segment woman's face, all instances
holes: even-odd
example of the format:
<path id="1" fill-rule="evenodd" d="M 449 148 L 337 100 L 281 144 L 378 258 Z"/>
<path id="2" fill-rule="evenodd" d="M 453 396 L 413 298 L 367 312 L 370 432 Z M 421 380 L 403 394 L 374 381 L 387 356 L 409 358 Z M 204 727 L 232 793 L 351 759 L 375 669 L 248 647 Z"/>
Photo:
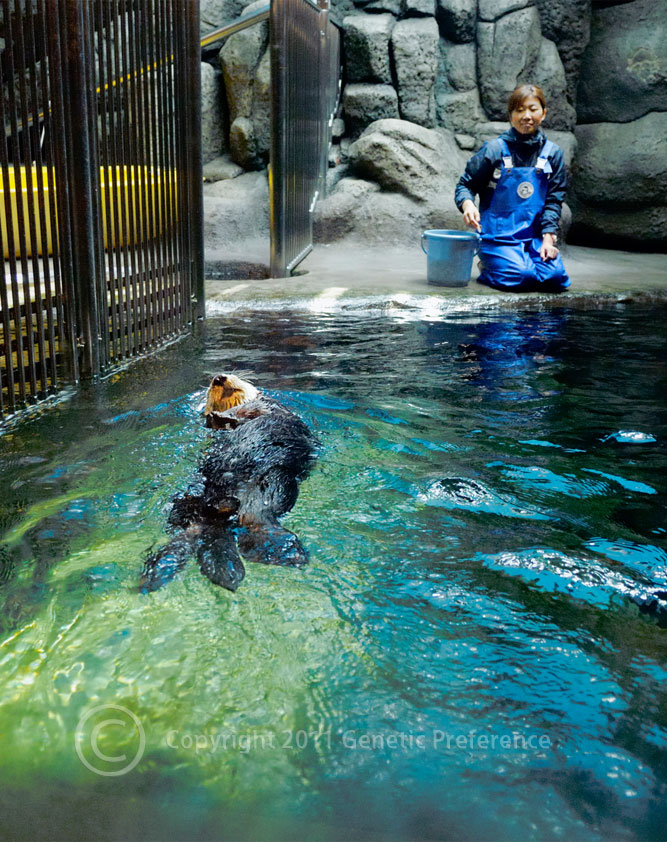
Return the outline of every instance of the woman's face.
<path id="1" fill-rule="evenodd" d="M 524 99 L 519 107 L 510 113 L 510 122 L 514 129 L 520 133 L 526 135 L 534 134 L 536 132 L 546 115 L 546 108 L 543 108 L 538 98 L 534 96 L 529 96 Z"/>

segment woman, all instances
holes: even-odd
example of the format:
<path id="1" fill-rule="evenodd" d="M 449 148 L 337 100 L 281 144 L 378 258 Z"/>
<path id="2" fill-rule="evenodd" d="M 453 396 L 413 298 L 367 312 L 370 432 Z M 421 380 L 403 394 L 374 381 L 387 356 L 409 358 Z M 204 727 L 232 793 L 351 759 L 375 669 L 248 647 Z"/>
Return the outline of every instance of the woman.
<path id="1" fill-rule="evenodd" d="M 547 113 L 545 95 L 539 86 L 523 85 L 515 89 L 508 99 L 508 110 L 511 128 L 496 139 L 488 142 L 470 159 L 456 189 L 455 200 L 467 224 L 480 232 L 482 240 L 480 255 L 482 270 L 478 280 L 496 289 L 519 290 L 562 291 L 570 285 L 557 245 L 557 234 L 567 180 L 562 150 L 545 136 L 539 128 Z M 479 211 L 474 202 L 476 193 L 480 198 Z"/>

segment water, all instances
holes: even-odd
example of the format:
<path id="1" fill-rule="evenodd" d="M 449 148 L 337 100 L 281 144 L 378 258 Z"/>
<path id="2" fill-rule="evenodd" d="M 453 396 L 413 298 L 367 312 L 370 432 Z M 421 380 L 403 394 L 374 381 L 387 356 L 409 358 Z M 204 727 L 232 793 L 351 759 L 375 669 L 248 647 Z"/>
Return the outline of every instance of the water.
<path id="1" fill-rule="evenodd" d="M 666 513 L 665 309 L 619 306 L 609 310 L 458 314 L 423 319 L 410 310 L 324 313 L 238 312 L 208 321 L 204 339 L 178 344 L 0 437 L 2 471 L 0 574 L 0 837 L 10 839 L 455 839 L 460 840 L 663 839 L 667 816 L 667 633 L 631 600 L 667 586 Z M 170 496 L 186 487 L 207 437 L 198 414 L 208 376 L 223 370 L 239 371 L 298 411 L 317 431 L 324 447 L 286 522 L 309 549 L 312 563 L 302 571 L 253 565 L 236 595 L 211 586 L 193 563 L 163 591 L 143 597 L 136 588 L 144 552 L 162 540 Z"/>

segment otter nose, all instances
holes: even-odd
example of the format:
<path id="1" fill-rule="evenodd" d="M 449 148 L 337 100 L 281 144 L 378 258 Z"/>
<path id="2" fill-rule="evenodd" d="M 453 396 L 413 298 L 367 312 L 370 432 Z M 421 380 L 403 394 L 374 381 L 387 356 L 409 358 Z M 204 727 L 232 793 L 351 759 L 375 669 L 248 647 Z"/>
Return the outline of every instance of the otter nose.
<path id="1" fill-rule="evenodd" d="M 212 379 L 211 385 L 221 387 L 225 385 L 227 379 L 225 375 L 219 375 Z"/>

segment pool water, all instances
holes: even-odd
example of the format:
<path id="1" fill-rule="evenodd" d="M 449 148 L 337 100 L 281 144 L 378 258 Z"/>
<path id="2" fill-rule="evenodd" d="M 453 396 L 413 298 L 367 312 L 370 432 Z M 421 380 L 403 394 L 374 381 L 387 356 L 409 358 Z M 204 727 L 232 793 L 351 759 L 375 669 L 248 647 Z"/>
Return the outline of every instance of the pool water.
<path id="1" fill-rule="evenodd" d="M 666 585 L 667 315 L 663 306 L 618 305 L 605 309 L 425 314 L 406 308 L 328 312 L 239 311 L 208 320 L 203 337 L 176 344 L 0 436 L 0 530 L 0 837 L 10 839 L 599 840 L 663 839 L 667 818 L 667 628 L 635 605 Z M 137 587 L 143 556 L 163 541 L 170 498 L 187 486 L 209 436 L 199 416 L 207 379 L 225 369 L 241 373 L 295 410 L 315 429 L 322 443 L 319 459 L 284 524 L 300 536 L 312 559 L 304 570 L 251 565 L 236 594 L 212 586 L 193 562 L 164 590 L 142 596 Z"/>

